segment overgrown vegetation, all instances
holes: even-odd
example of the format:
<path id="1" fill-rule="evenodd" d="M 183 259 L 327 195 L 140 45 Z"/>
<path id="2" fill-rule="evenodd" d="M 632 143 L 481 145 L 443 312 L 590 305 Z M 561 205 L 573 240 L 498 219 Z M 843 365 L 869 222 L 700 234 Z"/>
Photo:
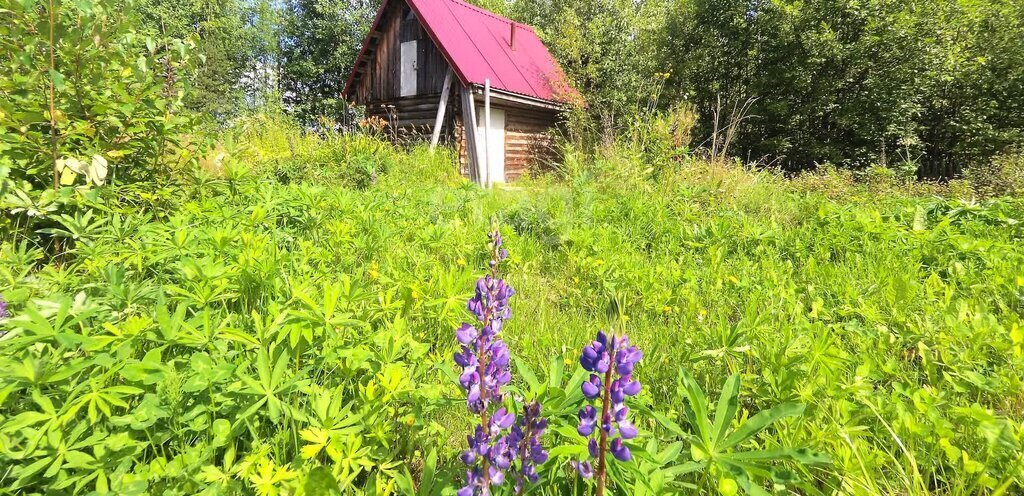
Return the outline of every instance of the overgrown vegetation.
<path id="1" fill-rule="evenodd" d="M 592 131 L 583 138 L 629 135 L 636 122 L 645 123 L 650 95 L 658 94 L 658 111 L 689 102 L 701 114 L 696 143 L 709 146 L 715 130 L 728 119 L 715 120 L 714 111 L 750 103 L 745 124 L 737 130 L 732 153 L 748 162 L 767 163 L 793 171 L 830 163 L 843 168 L 864 169 L 874 165 L 893 168 L 910 167 L 921 179 L 959 177 L 966 168 L 985 166 L 991 158 L 1024 139 L 1024 3 L 1008 0 L 977 2 L 853 0 L 766 1 L 754 0 L 518 0 L 509 2 L 481 0 L 483 4 L 534 26 L 590 103 L 583 125 Z M 663 87 L 657 75 L 671 73 Z"/>
<path id="2" fill-rule="evenodd" d="M 14 179 L 26 181 L 35 187 L 59 186 L 72 184 L 81 172 L 67 166 L 66 158 L 90 162 L 97 155 L 110 164 L 109 179 L 113 182 L 152 179 L 179 161 L 187 131 L 191 131 L 190 116 L 179 111 L 194 68 L 191 56 L 192 40 L 161 37 L 152 30 L 141 27 L 114 2 L 81 2 L 67 5 L 56 0 L 47 2 L 6 2 L 0 13 L 0 41 L 3 47 L 0 59 L 4 72 L 0 82 L 0 165 L 10 168 Z"/>
<path id="3" fill-rule="evenodd" d="M 796 172 L 827 164 L 860 170 L 876 165 L 895 169 L 910 168 L 919 178 L 944 179 L 963 176 L 970 167 L 986 168 L 992 158 L 1024 145 L 1024 9 L 1020 1 L 952 2 L 933 0 L 895 1 L 621 0 L 477 0 L 473 2 L 534 26 L 588 102 L 572 120 L 574 146 L 585 149 L 612 141 L 632 141 L 637 127 L 645 128 L 652 109 L 661 112 L 689 104 L 698 114 L 693 145 L 710 146 L 715 129 L 727 123 L 714 112 L 751 102 L 744 125 L 736 129 L 732 155 Z M 140 13 L 140 25 L 165 37 L 197 40 L 198 76 L 186 104 L 224 121 L 278 104 L 310 128 L 326 124 L 353 128 L 353 114 L 339 97 L 380 0 L 336 2 L 321 0 L 258 1 L 140 0 L 118 10 Z M 119 4 L 120 0 L 102 0 L 99 5 Z"/>
<path id="4" fill-rule="evenodd" d="M 506 277 L 518 291 L 505 338 L 516 351 L 514 394 L 542 400 L 552 427 L 544 439 L 552 458 L 540 468 L 542 494 L 583 493 L 585 485 L 567 466 L 587 450 L 575 431 L 583 372 L 576 363 L 578 346 L 612 318 L 646 354 L 635 375 L 645 386 L 635 406 L 640 437 L 629 443 L 634 459 L 609 475 L 614 491 L 653 495 L 702 488 L 734 489 L 734 473 L 720 471 L 735 453 L 709 461 L 692 448 L 705 420 L 687 414 L 697 393 L 676 391 L 681 370 L 694 375 L 689 387 L 719 390 L 733 373 L 744 378 L 736 413 L 741 420 L 773 405 L 803 404 L 801 415 L 783 417 L 735 450 L 798 446 L 823 455 L 775 454 L 749 476 L 765 489 L 778 484 L 811 492 L 975 494 L 1007 492 L 1022 481 L 1021 382 L 1024 298 L 1019 201 L 970 202 L 904 195 L 894 186 L 882 197 L 869 193 L 880 186 L 813 177 L 794 180 L 691 160 L 655 172 L 627 156 L 610 156 L 564 182 L 544 177 L 510 191 L 483 192 L 455 175 L 448 156 L 399 152 L 366 137 L 340 137 L 282 145 L 294 132 L 270 119 L 252 124 L 237 145 L 224 151 L 223 169 L 206 172 L 197 165 L 194 174 L 160 190 L 127 186 L 74 190 L 59 211 L 32 214 L 4 204 L 18 229 L 5 231 L 0 259 L 0 288 L 14 316 L 3 322 L 0 424 L 5 487 L 16 492 L 108 490 L 119 493 L 309 493 L 324 483 L 344 493 L 388 494 L 457 486 L 462 436 L 470 424 L 450 364 L 453 330 L 464 317 L 463 301 L 488 257 L 478 248 L 493 216 L 501 221 L 510 253 Z M 357 188 L 345 178 L 370 154 L 390 164 L 374 183 Z M 282 175 L 291 158 L 318 148 L 320 176 Z M 64 251 L 54 257 L 35 227 L 50 224 Z"/>
<path id="5" fill-rule="evenodd" d="M 919 182 L 918 142 L 901 142 L 900 160 L 875 160 L 867 140 L 836 141 L 807 122 L 792 124 L 802 151 L 856 155 L 860 169 L 828 164 L 811 173 L 789 176 L 735 159 L 764 128 L 749 115 L 758 104 L 792 117 L 776 94 L 722 103 L 678 97 L 675 76 L 661 69 L 650 79 L 612 80 L 614 61 L 661 29 L 637 35 L 639 23 L 658 18 L 658 5 L 608 1 L 574 10 L 556 3 L 534 10 L 539 17 L 572 21 L 544 28 L 566 36 L 554 44 L 598 106 L 576 109 L 558 172 L 525 180 L 508 189 L 482 190 L 458 175 L 454 151 L 391 146 L 373 124 L 339 120 L 352 115 L 314 87 L 280 111 L 272 104 L 244 117 L 236 110 L 256 102 L 229 78 L 195 82 L 222 64 L 236 73 L 263 47 L 239 58 L 230 32 L 241 25 L 256 39 L 270 32 L 256 21 L 267 4 L 193 3 L 171 12 L 160 2 L 49 2 L 6 2 L 0 10 L 0 216 L 0 494 L 450 494 L 467 482 L 460 455 L 474 423 L 452 357 L 469 335 L 454 339 L 476 279 L 501 258 L 501 277 L 517 291 L 501 335 L 514 357 L 501 406 L 541 405 L 548 424 L 535 432 L 547 455 L 533 459 L 539 480 L 529 494 L 588 494 L 605 485 L 615 494 L 1012 494 L 1024 491 L 1024 275 L 1021 152 L 1008 147 L 988 162 L 986 146 L 1013 136 L 1014 66 L 1012 5 L 961 6 L 977 27 L 996 23 L 992 46 L 935 43 L 973 61 L 974 75 L 1002 73 L 1006 80 L 970 79 L 982 93 L 961 92 L 964 79 L 947 79 L 938 106 L 973 118 L 929 127 L 975 156 L 965 180 Z M 584 479 L 590 404 L 618 410 L 625 403 L 611 391 L 628 383 L 630 398 L 607 448 L 618 461 L 596 469 L 597 483 Z M 742 27 L 770 21 L 785 35 L 793 18 L 801 40 L 830 32 L 811 12 L 776 4 L 750 6 Z M 907 129 L 857 117 L 857 105 L 831 102 L 820 119 L 843 115 L 844 135 L 887 139 Z M 603 380 L 588 375 L 603 366 L 579 352 L 603 328 L 629 352 Z M 284 3 L 312 17 L 292 26 L 311 26 L 370 8 L 367 4 Z M 856 74 L 863 41 L 836 35 L 850 66 L 836 74 Z M 291 72 L 299 80 L 341 70 L 348 45 L 331 47 L 331 71 Z M 899 6 L 867 4 L 901 18 L 906 34 L 922 27 Z M 504 245 L 480 249 L 491 226 L 500 226 Z M 735 33 L 720 40 L 753 42 L 750 55 L 772 43 Z M 323 37 L 334 39 L 355 31 L 347 24 Z M 253 14 L 245 24 L 226 22 L 239 11 Z M 710 125 L 720 131 L 703 143 L 700 128 Z M 525 2 L 496 6 L 522 14 Z M 640 12 L 601 24 L 630 7 Z M 993 59 L 971 59 L 983 47 Z"/>

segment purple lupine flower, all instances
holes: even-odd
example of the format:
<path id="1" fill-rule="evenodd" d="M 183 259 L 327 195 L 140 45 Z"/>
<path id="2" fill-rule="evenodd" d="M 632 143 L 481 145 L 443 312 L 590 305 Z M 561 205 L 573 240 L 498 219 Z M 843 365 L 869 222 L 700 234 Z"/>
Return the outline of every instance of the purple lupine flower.
<path id="1" fill-rule="evenodd" d="M 623 463 L 632 460 L 632 454 L 623 441 L 635 438 L 639 432 L 629 419 L 629 409 L 625 404 L 625 398 L 637 395 L 641 389 L 641 384 L 632 377 L 635 366 L 643 357 L 642 351 L 630 345 L 628 335 L 610 336 L 599 330 L 595 340 L 585 347 L 581 353 L 580 362 L 584 369 L 592 373 L 589 379 L 580 386 L 586 400 L 596 400 L 596 405 L 588 404 L 579 412 L 578 434 L 588 439 L 588 452 L 598 463 L 596 475 L 590 461 L 573 462 L 573 465 L 582 477 L 589 478 L 597 475 L 599 494 L 603 492 L 606 469 L 606 452 L 610 451 L 613 457 Z"/>
<path id="2" fill-rule="evenodd" d="M 578 414 L 579 420 L 578 433 L 584 437 L 588 437 L 593 433 L 597 419 L 597 410 L 592 405 L 588 405 L 581 409 Z"/>
<path id="3" fill-rule="evenodd" d="M 583 383 L 581 388 L 586 399 L 592 400 L 597 398 L 601 392 L 601 381 L 598 375 L 591 374 L 589 380 Z"/>
<path id="4" fill-rule="evenodd" d="M 578 461 L 572 460 L 570 463 L 572 467 L 576 470 L 579 475 L 585 479 L 589 479 L 593 477 L 594 474 L 592 464 L 588 461 Z"/>
<path id="5" fill-rule="evenodd" d="M 537 458 L 531 456 L 539 445 L 539 435 L 532 435 L 541 421 L 546 428 L 546 422 L 539 418 L 539 404 L 534 416 L 517 425 L 515 414 L 501 406 L 505 398 L 502 388 L 511 381 L 510 357 L 507 345 L 500 337 L 504 322 L 512 317 L 508 301 L 515 293 L 514 289 L 497 276 L 500 263 L 508 257 L 498 230 L 494 228 L 489 234 L 491 257 L 488 274 L 477 280 L 473 297 L 467 303 L 467 310 L 478 320 L 478 325 L 464 323 L 456 331 L 456 337 L 462 348 L 453 358 L 462 371 L 459 378 L 460 386 L 467 392 L 467 408 L 481 417 L 473 435 L 467 437 L 468 448 L 460 458 L 469 467 L 466 486 L 457 492 L 458 496 L 490 495 L 490 486 L 499 486 L 505 481 L 505 473 L 518 457 L 524 467 L 518 480 L 523 476 L 529 478 Z M 531 453 L 529 467 L 522 457 L 525 452 Z"/>
<path id="6" fill-rule="evenodd" d="M 517 453 L 520 463 L 519 471 L 517 475 L 515 490 L 517 494 L 521 494 L 527 482 L 535 483 L 540 479 L 535 468 L 548 460 L 548 452 L 542 448 L 540 439 L 547 427 L 547 420 L 541 416 L 541 404 L 534 402 L 524 406 L 524 412 L 519 421 L 512 429 L 509 439 L 517 448 Z"/>
<path id="7" fill-rule="evenodd" d="M 631 460 L 631 453 L 628 447 L 624 446 L 621 438 L 616 438 L 612 441 L 610 450 L 615 458 L 622 462 L 626 462 Z"/>
<path id="8" fill-rule="evenodd" d="M 8 306 L 8 302 L 0 295 L 0 320 L 7 319 L 10 315 Z"/>

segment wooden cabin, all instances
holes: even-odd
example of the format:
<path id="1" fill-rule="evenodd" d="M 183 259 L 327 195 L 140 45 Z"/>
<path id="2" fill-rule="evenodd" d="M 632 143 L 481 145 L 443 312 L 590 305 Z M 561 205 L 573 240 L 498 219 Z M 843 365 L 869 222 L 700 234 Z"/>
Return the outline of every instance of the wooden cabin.
<path id="1" fill-rule="evenodd" d="M 453 144 L 458 148 L 462 173 L 483 185 L 513 181 L 532 168 L 557 159 L 550 132 L 558 123 L 567 103 L 580 97 L 567 83 L 563 72 L 532 28 L 459 0 L 384 0 L 367 36 L 345 88 L 345 99 L 366 107 L 367 117 L 381 118 L 396 137 L 430 138 L 432 147 L 441 141 Z"/>

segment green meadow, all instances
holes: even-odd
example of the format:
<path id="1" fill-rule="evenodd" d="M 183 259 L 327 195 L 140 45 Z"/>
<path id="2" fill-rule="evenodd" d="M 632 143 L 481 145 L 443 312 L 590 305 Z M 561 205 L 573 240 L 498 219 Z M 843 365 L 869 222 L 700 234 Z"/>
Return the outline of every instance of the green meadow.
<path id="1" fill-rule="evenodd" d="M 550 453 L 535 494 L 588 494 L 591 489 L 568 465 L 587 451 L 575 428 L 581 397 L 579 351 L 601 328 L 627 332 L 645 355 L 634 374 L 645 386 L 632 405 L 640 436 L 629 443 L 635 458 L 609 474 L 612 494 L 767 493 L 810 494 L 1011 494 L 1021 490 L 1024 346 L 1024 205 L 1018 200 L 972 201 L 952 186 L 908 184 L 887 176 L 857 176 L 832 170 L 793 178 L 695 159 L 659 160 L 624 149 L 608 149 L 591 161 L 570 151 L 562 169 L 487 192 L 455 174 L 450 151 L 400 150 L 367 136 L 317 138 L 259 119 L 231 140 L 225 152 L 158 183 L 71 190 L 21 206 L 6 200 L 12 215 L 0 245 L 0 288 L 13 314 L 0 325 L 0 484 L 10 494 L 453 494 L 465 473 L 457 459 L 472 421 L 453 369 L 454 329 L 469 317 L 464 304 L 487 265 L 486 230 L 497 221 L 510 254 L 502 275 L 516 290 L 504 335 L 514 359 L 511 397 L 541 400 L 551 425 L 543 440 Z M 724 428 L 749 430 L 740 443 L 711 451 L 699 442 L 701 411 L 714 418 L 720 391 L 739 391 Z M 749 428 L 759 412 L 779 413 L 759 429 Z"/>

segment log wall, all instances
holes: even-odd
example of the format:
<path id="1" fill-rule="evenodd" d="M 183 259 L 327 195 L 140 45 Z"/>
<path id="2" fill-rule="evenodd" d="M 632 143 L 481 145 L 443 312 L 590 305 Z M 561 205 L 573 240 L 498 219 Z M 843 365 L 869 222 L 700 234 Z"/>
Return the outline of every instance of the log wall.
<path id="1" fill-rule="evenodd" d="M 505 180 L 511 182 L 533 171 L 545 170 L 561 158 L 552 135 L 557 125 L 559 117 L 558 111 L 545 109 L 534 109 L 517 106 L 508 106 L 496 104 L 492 100 L 492 109 L 503 109 L 506 115 L 505 128 Z M 468 160 L 467 146 L 464 127 L 460 119 L 454 125 L 454 139 L 457 144 L 460 160 L 460 170 L 464 176 L 471 177 Z M 478 98 L 477 105 L 481 104 Z"/>
<path id="2" fill-rule="evenodd" d="M 387 125 L 388 132 L 399 141 L 429 140 L 432 133 L 441 94 L 421 96 L 407 97 L 387 102 L 372 103 L 366 106 L 366 113 L 368 117 L 376 117 L 382 119 Z M 458 83 L 455 82 L 449 96 L 449 101 L 442 124 L 441 143 L 450 143 L 453 135 L 452 131 L 460 117 L 457 113 L 460 109 L 458 98 Z"/>

